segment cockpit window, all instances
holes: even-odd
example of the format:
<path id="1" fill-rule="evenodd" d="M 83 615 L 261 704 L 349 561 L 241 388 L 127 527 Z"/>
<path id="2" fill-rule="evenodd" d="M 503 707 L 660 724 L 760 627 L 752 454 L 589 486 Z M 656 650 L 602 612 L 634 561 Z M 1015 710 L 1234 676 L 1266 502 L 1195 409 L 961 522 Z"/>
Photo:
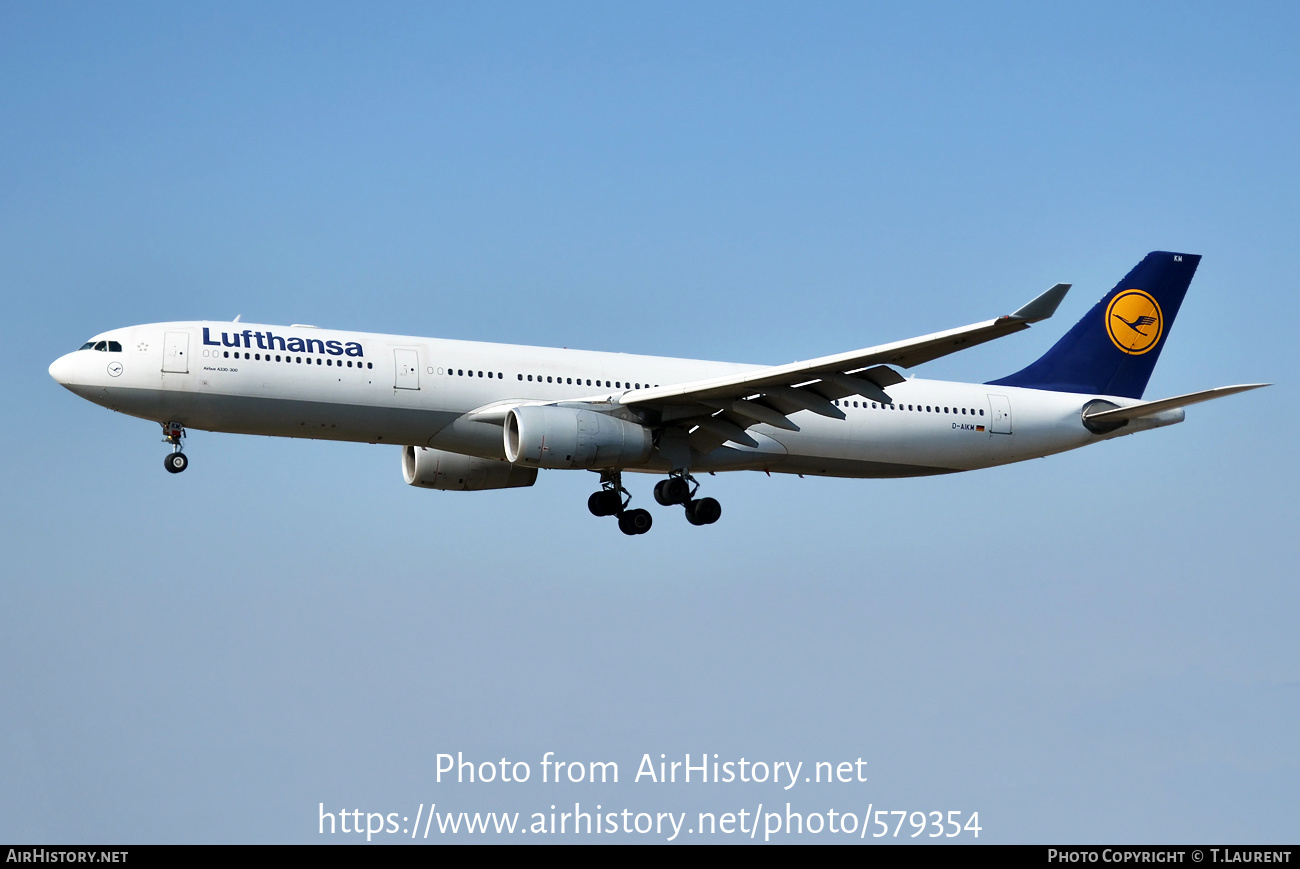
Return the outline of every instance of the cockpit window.
<path id="1" fill-rule="evenodd" d="M 77 349 L 82 350 L 92 349 L 94 345 L 94 341 L 88 341 Z"/>
<path id="2" fill-rule="evenodd" d="M 106 351 L 107 347 L 105 341 L 100 341 L 95 343 L 93 349 L 97 351 Z"/>
<path id="3" fill-rule="evenodd" d="M 122 352 L 122 346 L 119 342 L 113 341 L 108 341 L 108 352 Z"/>

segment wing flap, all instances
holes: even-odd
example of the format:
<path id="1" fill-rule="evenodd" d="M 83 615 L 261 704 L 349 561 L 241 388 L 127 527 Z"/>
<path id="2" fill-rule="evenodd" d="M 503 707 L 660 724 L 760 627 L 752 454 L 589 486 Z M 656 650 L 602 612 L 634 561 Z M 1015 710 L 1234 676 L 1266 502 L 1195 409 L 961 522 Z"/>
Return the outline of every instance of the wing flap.
<path id="1" fill-rule="evenodd" d="M 844 420 L 846 415 L 829 400 L 809 390 L 776 386 L 767 388 L 763 393 L 764 397 L 791 405 L 797 410 L 807 410 L 829 418 Z"/>
<path id="2" fill-rule="evenodd" d="M 869 400 L 887 404 L 892 401 L 885 391 L 879 386 L 874 383 L 862 378 L 849 375 L 833 374 L 824 375 L 823 380 L 838 387 L 847 394 L 858 395 Z"/>
<path id="3" fill-rule="evenodd" d="M 754 448 L 758 448 L 758 442 L 746 433 L 745 429 L 719 416 L 702 419 L 698 423 L 699 427 L 709 433 L 724 440 L 742 444 Z"/>
<path id="4" fill-rule="evenodd" d="M 765 423 L 781 429 L 796 432 L 800 430 L 799 426 L 790 421 L 785 414 L 766 405 L 753 400 L 722 400 L 704 399 L 701 403 L 707 406 L 728 411 L 734 415 L 745 417 L 751 420 L 750 424 L 757 422 Z"/>

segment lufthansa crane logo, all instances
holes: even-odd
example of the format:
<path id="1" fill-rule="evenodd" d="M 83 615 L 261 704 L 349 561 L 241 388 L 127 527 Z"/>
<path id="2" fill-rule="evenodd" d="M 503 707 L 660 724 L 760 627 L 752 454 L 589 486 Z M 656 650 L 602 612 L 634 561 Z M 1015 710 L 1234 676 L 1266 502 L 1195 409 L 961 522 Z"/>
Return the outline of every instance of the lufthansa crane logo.
<path id="1" fill-rule="evenodd" d="M 1151 295 L 1139 289 L 1129 289 L 1118 294 L 1106 309 L 1106 328 L 1109 336 L 1117 348 L 1128 355 L 1140 355 L 1150 351 L 1158 342 L 1163 332 L 1163 317 L 1159 305 Z"/>

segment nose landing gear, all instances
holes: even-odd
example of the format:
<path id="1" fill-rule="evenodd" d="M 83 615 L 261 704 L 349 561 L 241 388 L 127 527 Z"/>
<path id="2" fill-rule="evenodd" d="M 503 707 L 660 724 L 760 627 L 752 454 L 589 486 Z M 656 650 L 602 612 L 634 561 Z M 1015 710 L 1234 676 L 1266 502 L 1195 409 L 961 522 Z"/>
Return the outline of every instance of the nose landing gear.
<path id="1" fill-rule="evenodd" d="M 186 435 L 184 427 L 179 423 L 167 422 L 162 424 L 164 432 L 164 442 L 172 445 L 173 451 L 164 458 L 164 466 L 169 473 L 175 474 L 184 471 L 188 466 L 188 459 L 182 451 L 181 442 Z"/>

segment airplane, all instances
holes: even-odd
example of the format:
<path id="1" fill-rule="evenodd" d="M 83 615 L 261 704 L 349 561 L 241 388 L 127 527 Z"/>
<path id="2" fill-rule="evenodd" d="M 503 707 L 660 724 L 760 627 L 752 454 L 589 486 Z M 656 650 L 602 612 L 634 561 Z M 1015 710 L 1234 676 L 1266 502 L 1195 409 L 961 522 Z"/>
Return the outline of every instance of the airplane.
<path id="1" fill-rule="evenodd" d="M 965 471 L 1036 458 L 1183 421 L 1186 406 L 1269 385 L 1260 383 L 1221 387 L 1153 401 L 1141 398 L 1199 262 L 1199 255 L 1159 251 L 1148 254 L 1042 357 L 1020 371 L 983 384 L 905 379 L 896 369 L 908 368 L 1027 328 L 1052 316 L 1071 285 L 1057 284 L 1010 315 L 920 337 L 789 364 L 768 366 L 329 330 L 301 324 L 286 327 L 212 321 L 160 323 L 116 329 L 97 335 L 50 365 L 50 376 L 72 392 L 103 407 L 160 423 L 171 452 L 164 457 L 167 471 L 180 474 L 189 464 L 181 445 L 188 429 L 400 445 L 405 483 L 438 490 L 485 490 L 532 486 L 540 469 L 583 469 L 600 473 L 600 487 L 587 501 L 592 515 L 615 516 L 625 535 L 646 533 L 654 521 L 649 511 L 631 507 L 623 471 L 662 475 L 652 492 L 662 507 L 681 506 L 691 525 L 712 525 L 722 514 L 718 500 L 699 495 L 698 473 L 744 470 L 854 478 L 908 477 Z"/>

